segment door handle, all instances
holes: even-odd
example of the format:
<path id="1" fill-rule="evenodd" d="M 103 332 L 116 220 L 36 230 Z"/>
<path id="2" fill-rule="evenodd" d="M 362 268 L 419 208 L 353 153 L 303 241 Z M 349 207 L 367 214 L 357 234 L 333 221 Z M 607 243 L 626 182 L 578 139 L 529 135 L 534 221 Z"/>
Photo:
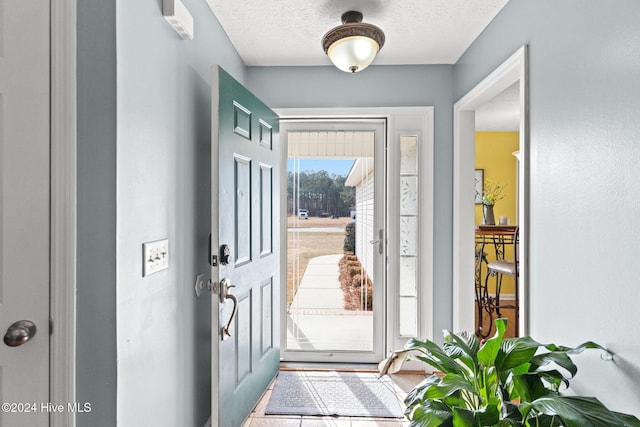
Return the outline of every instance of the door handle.
<path id="1" fill-rule="evenodd" d="M 237 313 L 238 307 L 238 301 L 236 297 L 230 293 L 229 294 L 229 289 L 236 286 L 230 284 L 230 280 L 227 278 L 223 278 L 220 283 L 220 290 L 219 294 L 221 303 L 225 303 L 228 298 L 234 303 L 232 313 L 226 326 L 222 327 L 221 332 L 221 339 L 224 340 L 232 336 L 229 331 L 232 322 Z"/>
<path id="2" fill-rule="evenodd" d="M 8 346 L 12 347 L 16 347 L 20 346 L 24 344 L 28 341 L 35 336 L 37 330 L 36 326 L 33 322 L 26 320 L 22 320 L 14 323 L 9 327 L 4 337 L 4 343 Z"/>
<path id="3" fill-rule="evenodd" d="M 373 245 L 378 244 L 378 252 L 379 254 L 383 254 L 384 248 L 384 233 L 382 229 L 381 228 L 378 232 L 378 239 L 374 240 L 371 240 L 369 243 Z"/>

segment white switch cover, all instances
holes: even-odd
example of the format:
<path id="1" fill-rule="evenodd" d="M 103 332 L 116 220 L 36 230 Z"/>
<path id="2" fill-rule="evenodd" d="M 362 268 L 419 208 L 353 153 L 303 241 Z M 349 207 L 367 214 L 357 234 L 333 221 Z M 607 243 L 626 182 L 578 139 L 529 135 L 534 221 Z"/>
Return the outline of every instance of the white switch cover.
<path id="1" fill-rule="evenodd" d="M 169 250 L 168 239 L 151 242 L 143 243 L 143 278 L 149 275 L 168 268 L 169 258 Z"/>

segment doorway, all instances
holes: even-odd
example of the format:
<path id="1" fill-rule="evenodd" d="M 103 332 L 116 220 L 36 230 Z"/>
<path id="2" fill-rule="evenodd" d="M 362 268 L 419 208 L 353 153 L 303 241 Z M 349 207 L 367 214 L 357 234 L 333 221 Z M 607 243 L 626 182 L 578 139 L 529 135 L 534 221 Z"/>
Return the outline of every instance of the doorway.
<path id="1" fill-rule="evenodd" d="M 287 191 L 287 285 L 283 338 L 282 359 L 288 361 L 316 361 L 372 363 L 382 360 L 384 345 L 385 270 L 384 265 L 385 248 L 384 239 L 386 187 L 384 181 L 386 141 L 384 119 L 338 120 L 309 120 L 282 125 L 281 140 L 286 142 L 288 152 Z"/>
<path id="2" fill-rule="evenodd" d="M 363 159 L 356 166 L 356 157 L 349 157 L 353 162 L 353 177 L 359 177 L 351 184 L 363 188 L 368 185 L 383 190 L 371 199 L 382 213 L 371 216 L 376 222 L 373 227 L 364 227 L 365 221 L 358 221 L 357 204 L 355 209 L 356 221 L 366 231 L 359 234 L 366 237 L 356 241 L 370 252 L 365 257 L 381 257 L 373 266 L 381 271 L 372 277 L 374 337 L 373 352 L 300 351 L 292 351 L 286 347 L 286 311 L 281 309 L 281 361 L 365 363 L 379 362 L 390 350 L 402 348 L 408 339 L 413 337 L 432 338 L 433 270 L 433 195 L 434 181 L 433 148 L 434 144 L 433 107 L 376 107 L 371 108 L 329 108 L 275 109 L 281 118 L 280 140 L 286 144 L 289 131 L 318 131 L 307 123 L 323 124 L 341 120 L 366 126 L 377 122 L 384 139 L 382 155 L 375 154 L 374 170 L 383 174 L 367 179 L 371 168 Z M 310 208 L 301 204 L 289 206 L 286 198 L 281 198 L 281 212 L 296 216 L 291 220 L 304 224 L 310 221 L 302 218 L 314 212 L 297 212 Z M 282 281 L 281 307 L 286 307 L 286 283 Z M 281 241 L 286 243 L 289 233 L 283 223 Z M 364 249 L 355 248 L 357 253 L 364 253 Z M 287 176 L 282 176 L 282 183 L 287 182 Z M 285 259 L 282 268 L 283 272 L 287 268 Z M 370 271 L 365 262 L 364 271 Z M 360 127 L 359 131 L 372 130 Z M 382 305 L 378 310 L 376 302 Z"/>
<path id="3" fill-rule="evenodd" d="M 454 330 L 476 330 L 474 305 L 476 301 L 473 285 L 476 281 L 476 262 L 474 230 L 477 223 L 472 195 L 477 182 L 476 159 L 476 120 L 484 112 L 482 108 L 504 92 L 514 91 L 518 93 L 517 140 L 517 148 L 514 161 L 518 176 L 512 189 L 516 194 L 515 218 L 511 219 L 504 218 L 505 222 L 518 226 L 519 234 L 518 256 L 519 276 L 517 288 L 513 292 L 520 297 L 517 303 L 519 312 L 517 329 L 520 335 L 526 335 L 528 331 L 527 302 L 527 288 L 528 276 L 526 252 L 528 237 L 528 155 L 527 86 L 527 46 L 523 46 L 485 79 L 454 105 L 454 223 L 453 296 Z"/>

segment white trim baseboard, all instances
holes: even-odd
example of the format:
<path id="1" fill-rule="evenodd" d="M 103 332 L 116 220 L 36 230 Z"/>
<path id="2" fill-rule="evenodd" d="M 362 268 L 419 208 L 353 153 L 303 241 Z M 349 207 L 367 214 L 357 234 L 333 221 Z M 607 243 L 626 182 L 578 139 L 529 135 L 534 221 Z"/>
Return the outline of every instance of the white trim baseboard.
<path id="1" fill-rule="evenodd" d="M 76 36 L 76 0 L 58 0 L 50 2 L 51 12 L 51 64 L 51 135 L 51 208 L 50 215 L 51 227 L 50 314 L 52 329 L 50 344 L 50 371 L 49 388 L 52 402 L 63 404 L 76 402 L 75 382 L 76 318 L 76 173 Z M 72 427 L 76 425 L 75 415 L 70 411 L 50 414 L 50 427 Z"/>

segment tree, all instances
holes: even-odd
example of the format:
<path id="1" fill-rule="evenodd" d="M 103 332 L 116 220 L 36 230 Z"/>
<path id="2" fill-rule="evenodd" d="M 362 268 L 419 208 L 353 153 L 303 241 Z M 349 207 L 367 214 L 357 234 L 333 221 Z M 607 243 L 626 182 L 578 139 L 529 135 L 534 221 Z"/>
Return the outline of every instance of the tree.
<path id="1" fill-rule="evenodd" d="M 349 216 L 351 208 L 355 203 L 355 189 L 350 187 L 345 187 L 346 177 L 342 175 L 330 174 L 326 170 L 317 171 L 289 172 L 287 188 L 288 205 L 294 215 L 297 209 L 308 209 L 311 214 L 317 214 L 325 213 L 340 216 Z"/>

